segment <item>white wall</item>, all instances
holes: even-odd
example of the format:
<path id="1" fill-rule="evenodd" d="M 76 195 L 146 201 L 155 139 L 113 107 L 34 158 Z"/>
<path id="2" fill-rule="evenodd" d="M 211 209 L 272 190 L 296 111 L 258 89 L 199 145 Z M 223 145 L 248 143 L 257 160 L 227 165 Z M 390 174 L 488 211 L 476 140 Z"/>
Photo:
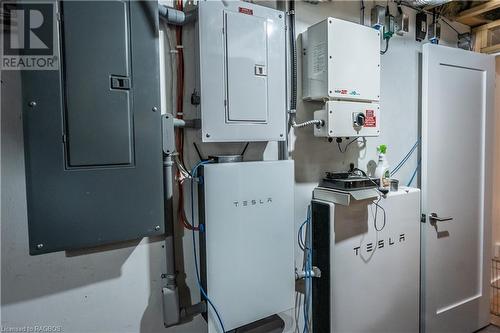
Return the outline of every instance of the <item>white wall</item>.
<path id="1" fill-rule="evenodd" d="M 199 316 L 184 325 L 168 329 L 163 328 L 161 313 L 160 287 L 164 261 L 161 239 L 150 239 L 100 248 L 92 251 L 68 254 L 58 253 L 32 257 L 28 256 L 28 245 L 19 77 L 16 72 L 2 73 L 1 118 L 1 282 L 2 326 L 60 325 L 68 332 L 203 332 L 206 326 Z M 353 144 L 345 155 L 339 152 L 336 144 L 312 137 L 312 129 L 299 129 L 291 136 L 290 155 L 296 161 L 295 226 L 304 220 L 312 190 L 326 170 L 346 170 L 351 161 L 365 169 L 369 161 L 376 159 L 375 146 L 385 142 L 389 147 L 388 160 L 395 166 L 418 138 L 418 118 L 419 54 L 422 44 L 414 41 L 414 14 L 410 14 L 410 32 L 406 37 L 393 37 L 388 53 L 382 57 L 381 126 L 382 133 L 379 138 L 369 139 L 365 150 L 355 149 Z M 297 32 L 302 32 L 311 24 L 329 16 L 359 22 L 359 1 L 341 1 L 316 5 L 297 3 Z M 190 234 L 177 229 L 178 246 L 176 250 L 183 304 L 199 301 L 199 293 L 195 285 L 193 259 Z M 192 112 L 189 102 L 193 81 L 193 60 L 192 46 L 187 37 L 184 43 L 186 54 L 186 90 L 185 105 L 186 119 Z M 266 146 L 262 144 L 252 144 L 248 153 L 248 159 L 266 158 L 274 160 L 277 156 L 277 145 L 272 143 Z M 220 152 L 234 153 L 240 151 L 242 144 L 217 145 L 217 144 L 200 145 L 204 155 Z M 300 100 L 301 86 L 299 79 L 298 121 L 310 119 L 318 104 L 304 103 Z M 406 183 L 417 164 L 417 159 L 414 155 L 398 175 L 402 183 Z M 188 132 L 186 145 L 188 165 L 192 165 L 198 159 L 192 148 L 192 140 L 198 137 L 196 133 Z M 443 25 L 444 39 L 454 44 L 456 35 Z M 366 2 L 366 23 L 369 24 L 369 13 L 372 3 Z M 297 250 L 297 267 L 301 262 L 300 254 Z M 167 73 L 169 56 L 167 52 Z M 299 57 L 299 78 L 301 74 Z"/>

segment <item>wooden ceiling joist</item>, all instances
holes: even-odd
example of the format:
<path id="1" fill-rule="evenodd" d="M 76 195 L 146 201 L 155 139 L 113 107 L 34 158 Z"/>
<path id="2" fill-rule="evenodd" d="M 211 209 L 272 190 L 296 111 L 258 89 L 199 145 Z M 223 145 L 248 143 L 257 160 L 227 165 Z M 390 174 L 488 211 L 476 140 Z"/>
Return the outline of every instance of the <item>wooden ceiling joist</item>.
<path id="1" fill-rule="evenodd" d="M 489 23 L 490 21 L 482 15 L 491 11 L 500 8 L 500 0 L 491 0 L 479 5 L 478 5 L 466 10 L 459 13 L 455 20 L 466 25 L 473 27 Z"/>

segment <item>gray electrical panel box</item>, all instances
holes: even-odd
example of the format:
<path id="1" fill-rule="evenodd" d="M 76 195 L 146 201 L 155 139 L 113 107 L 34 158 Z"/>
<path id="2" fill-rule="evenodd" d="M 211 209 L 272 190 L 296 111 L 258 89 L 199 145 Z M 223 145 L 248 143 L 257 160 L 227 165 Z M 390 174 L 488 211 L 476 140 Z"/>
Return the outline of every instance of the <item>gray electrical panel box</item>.
<path id="1" fill-rule="evenodd" d="M 164 233 L 164 218 L 161 121 L 160 107 L 158 40 L 158 6 L 156 1 L 61 1 L 58 5 L 59 19 L 57 43 L 60 47 L 60 70 L 25 70 L 22 77 L 23 91 L 23 117 L 24 125 L 30 253 L 34 254 L 89 247 Z"/>

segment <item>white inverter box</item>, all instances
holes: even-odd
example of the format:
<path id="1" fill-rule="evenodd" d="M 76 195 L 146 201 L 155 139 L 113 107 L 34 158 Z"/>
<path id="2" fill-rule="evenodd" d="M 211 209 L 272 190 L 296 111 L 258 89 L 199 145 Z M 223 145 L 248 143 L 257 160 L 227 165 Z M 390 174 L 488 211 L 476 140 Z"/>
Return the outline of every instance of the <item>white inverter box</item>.
<path id="1" fill-rule="evenodd" d="M 306 32 L 301 35 L 303 48 L 303 100 L 315 100 L 336 99 L 358 101 L 379 101 L 380 97 L 380 32 L 370 27 L 334 18 L 328 18 L 308 28 Z"/>

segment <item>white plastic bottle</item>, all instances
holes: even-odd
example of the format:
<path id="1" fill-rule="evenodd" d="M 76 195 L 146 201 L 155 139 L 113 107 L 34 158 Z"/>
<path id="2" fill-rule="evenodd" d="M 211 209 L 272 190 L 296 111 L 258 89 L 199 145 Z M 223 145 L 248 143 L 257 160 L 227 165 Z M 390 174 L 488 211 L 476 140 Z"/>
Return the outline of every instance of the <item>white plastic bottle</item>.
<path id="1" fill-rule="evenodd" d="M 385 145 L 381 145 L 377 147 L 378 154 L 378 161 L 377 168 L 376 168 L 374 176 L 379 179 L 381 188 L 389 188 L 390 186 L 390 175 L 389 164 L 386 157 L 387 150 L 387 146 Z"/>

